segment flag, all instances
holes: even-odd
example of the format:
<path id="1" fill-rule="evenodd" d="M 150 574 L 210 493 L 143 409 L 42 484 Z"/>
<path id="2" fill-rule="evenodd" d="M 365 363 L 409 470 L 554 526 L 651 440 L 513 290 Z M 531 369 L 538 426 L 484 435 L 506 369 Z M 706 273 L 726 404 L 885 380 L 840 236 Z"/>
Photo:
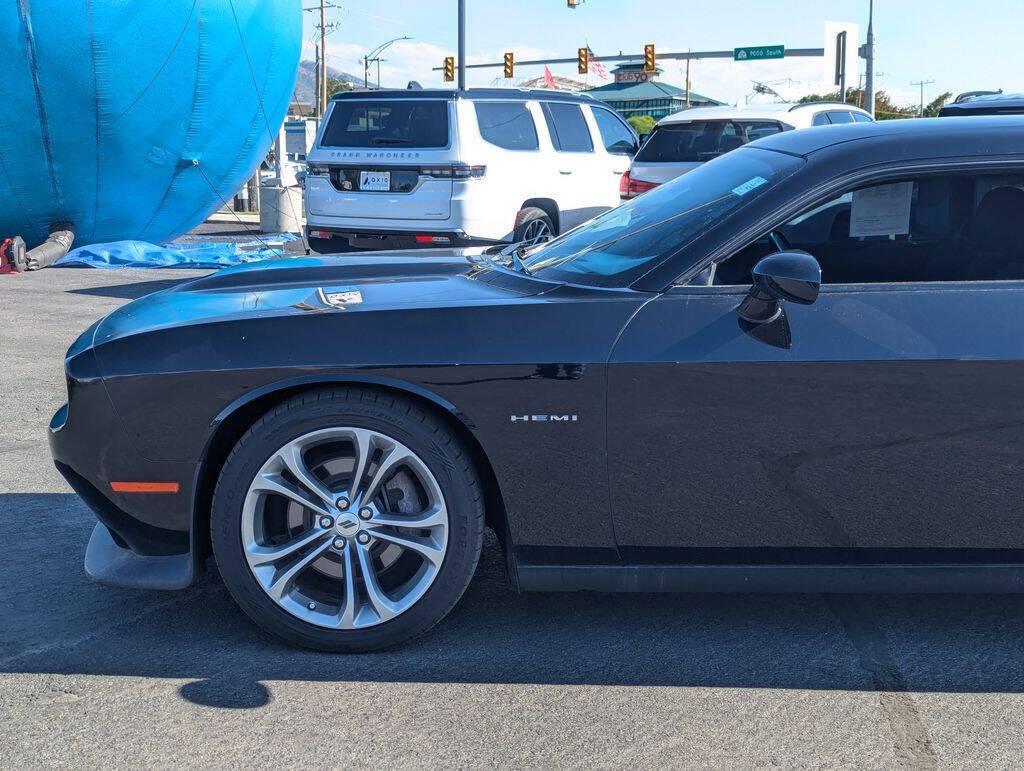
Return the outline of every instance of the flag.
<path id="1" fill-rule="evenodd" d="M 545 88 L 552 89 L 559 89 L 554 78 L 550 72 L 549 68 L 545 64 L 544 73 L 544 82 Z"/>
<path id="2" fill-rule="evenodd" d="M 590 69 L 599 77 L 602 79 L 607 79 L 608 75 L 607 71 L 600 62 L 592 50 L 588 47 L 588 56 Z"/>

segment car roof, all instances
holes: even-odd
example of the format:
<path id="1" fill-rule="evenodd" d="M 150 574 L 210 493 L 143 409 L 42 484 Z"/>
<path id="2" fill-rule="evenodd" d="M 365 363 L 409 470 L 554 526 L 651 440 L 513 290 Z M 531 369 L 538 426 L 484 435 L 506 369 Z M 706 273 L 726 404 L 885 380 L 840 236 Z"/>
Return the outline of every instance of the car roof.
<path id="1" fill-rule="evenodd" d="M 778 151 L 794 155 L 806 156 L 824 149 L 846 143 L 870 141 L 873 148 L 884 146 L 887 154 L 894 160 L 947 156 L 969 156 L 1024 153 L 1024 115 L 1004 115 L 1000 116 L 976 116 L 965 118 L 940 118 L 906 119 L 822 126 L 813 129 L 782 132 L 760 139 L 747 146 Z"/>
<path id="2" fill-rule="evenodd" d="M 1001 112 L 1014 113 L 1024 112 L 1024 94 L 1019 93 L 1015 94 L 991 93 L 980 95 L 971 95 L 950 104 L 943 106 L 940 114 L 944 116 L 979 114 L 983 113 L 994 114 Z"/>
<path id="3" fill-rule="evenodd" d="M 330 101 L 387 100 L 405 99 L 416 100 L 448 100 L 455 99 L 478 100 L 539 100 L 596 104 L 595 98 L 584 93 L 579 93 L 546 89 L 513 88 L 485 87 L 487 88 L 451 89 L 442 88 L 420 89 L 369 89 L 349 90 L 336 93 Z"/>
<path id="4" fill-rule="evenodd" d="M 667 116 L 660 121 L 658 125 L 687 122 L 700 120 L 748 119 L 785 120 L 785 115 L 804 111 L 804 108 L 812 109 L 816 112 L 825 109 L 842 109 L 860 112 L 865 112 L 854 105 L 832 102 L 807 102 L 805 103 L 776 103 L 744 106 L 744 107 L 724 106 L 698 107 L 685 109 Z"/>

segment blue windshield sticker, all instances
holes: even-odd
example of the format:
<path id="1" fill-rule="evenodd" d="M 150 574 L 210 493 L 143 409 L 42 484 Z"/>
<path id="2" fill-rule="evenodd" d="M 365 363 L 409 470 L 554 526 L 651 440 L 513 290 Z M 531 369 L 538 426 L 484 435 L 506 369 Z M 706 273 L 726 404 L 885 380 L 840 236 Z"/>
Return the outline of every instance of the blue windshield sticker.
<path id="1" fill-rule="evenodd" d="M 760 176 L 756 176 L 737 187 L 732 189 L 733 193 L 739 196 L 742 196 L 762 185 L 767 183 L 766 179 Z"/>

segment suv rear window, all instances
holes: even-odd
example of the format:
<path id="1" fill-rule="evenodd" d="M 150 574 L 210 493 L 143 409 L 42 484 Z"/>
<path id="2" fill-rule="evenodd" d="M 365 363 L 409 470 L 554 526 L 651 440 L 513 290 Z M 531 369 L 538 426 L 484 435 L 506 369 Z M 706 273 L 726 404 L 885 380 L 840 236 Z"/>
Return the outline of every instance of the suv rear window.
<path id="1" fill-rule="evenodd" d="M 593 152 L 593 143 L 588 126 L 579 105 L 575 104 L 562 104 L 546 102 L 541 104 L 553 145 L 556 150 L 564 152 Z"/>
<path id="2" fill-rule="evenodd" d="M 511 150 L 535 150 L 539 148 L 538 137 L 532 115 L 524 102 L 502 102 L 476 101 L 475 106 L 477 120 L 481 136 L 484 140 L 499 147 Z"/>
<path id="3" fill-rule="evenodd" d="M 395 147 L 440 148 L 445 147 L 449 144 L 448 102 L 443 100 L 401 100 L 388 101 L 340 101 L 335 103 L 321 142 L 322 147 Z"/>
<path id="4" fill-rule="evenodd" d="M 635 157 L 637 161 L 656 162 L 703 162 L 735 149 L 749 142 L 782 131 L 782 125 L 774 121 L 712 120 L 695 120 L 686 122 L 664 124 L 657 127 Z"/>

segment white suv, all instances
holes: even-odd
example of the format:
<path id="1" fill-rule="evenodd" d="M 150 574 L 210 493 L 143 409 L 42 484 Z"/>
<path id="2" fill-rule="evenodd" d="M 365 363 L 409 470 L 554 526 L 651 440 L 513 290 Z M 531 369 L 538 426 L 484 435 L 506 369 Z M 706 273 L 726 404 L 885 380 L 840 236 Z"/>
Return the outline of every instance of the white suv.
<path id="1" fill-rule="evenodd" d="M 463 90 L 349 91 L 333 97 L 307 161 L 305 201 L 310 248 L 322 254 L 351 248 L 365 249 L 484 245 L 510 241 L 545 240 L 619 204 L 619 183 L 639 145 L 636 133 L 619 115 L 593 98 L 556 91 L 490 88 Z"/>
<path id="2" fill-rule="evenodd" d="M 704 162 L 762 137 L 787 130 L 842 123 L 869 122 L 873 120 L 867 112 L 848 104 L 825 102 L 785 103 L 750 106 L 743 108 L 725 106 L 687 109 L 670 115 L 660 121 L 633 160 L 627 176 L 623 177 L 620 193 L 623 199 L 631 198 L 683 174 Z"/>

